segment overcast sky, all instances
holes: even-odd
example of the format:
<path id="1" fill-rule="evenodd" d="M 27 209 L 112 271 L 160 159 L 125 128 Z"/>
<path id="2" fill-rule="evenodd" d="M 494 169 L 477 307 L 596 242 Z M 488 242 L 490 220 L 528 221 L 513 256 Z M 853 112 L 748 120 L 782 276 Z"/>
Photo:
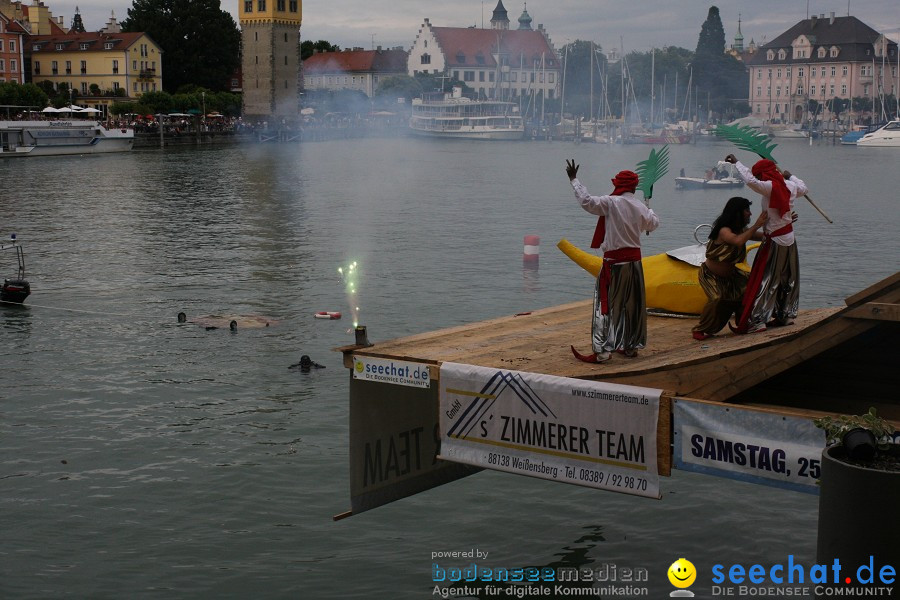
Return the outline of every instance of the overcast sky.
<path id="1" fill-rule="evenodd" d="M 731 45 L 737 29 L 739 13 L 746 46 L 752 38 L 760 46 L 808 15 L 833 13 L 844 17 L 849 12 L 873 28 L 897 40 L 900 33 L 900 3 L 896 0 L 749 0 L 641 0 L 629 3 L 622 0 L 530 0 L 526 3 L 534 25 L 543 24 L 556 48 L 576 39 L 593 40 L 605 49 L 623 45 L 626 52 L 675 45 L 693 50 L 710 6 L 718 6 L 725 31 L 726 44 Z M 410 48 L 425 17 L 435 26 L 459 27 L 489 25 L 496 0 L 305 0 L 303 4 L 302 39 L 316 40 L 325 39 L 344 48 L 381 46 Z M 63 16 L 68 27 L 78 5 L 87 30 L 95 31 L 104 25 L 113 10 L 120 21 L 126 18 L 131 3 L 127 0 L 44 0 L 55 16 Z M 513 29 L 525 5 L 521 0 L 503 0 Z M 238 0 L 224 0 L 221 7 L 238 19 Z"/>

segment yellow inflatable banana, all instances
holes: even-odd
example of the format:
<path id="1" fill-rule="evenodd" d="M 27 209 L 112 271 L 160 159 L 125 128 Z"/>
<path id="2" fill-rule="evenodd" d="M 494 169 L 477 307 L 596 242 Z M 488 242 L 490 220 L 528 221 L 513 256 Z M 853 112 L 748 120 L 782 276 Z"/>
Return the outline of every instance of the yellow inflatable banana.
<path id="1" fill-rule="evenodd" d="M 698 267 L 670 256 L 666 252 L 642 258 L 644 274 L 647 308 L 682 314 L 697 315 L 702 311 L 707 299 L 698 281 Z M 557 245 L 559 249 L 577 264 L 596 278 L 602 266 L 603 259 L 580 249 L 563 238 Z M 738 268 L 749 272 L 751 266 L 746 262 L 738 264 Z M 759 244 L 748 246 L 748 251 L 756 248 Z"/>

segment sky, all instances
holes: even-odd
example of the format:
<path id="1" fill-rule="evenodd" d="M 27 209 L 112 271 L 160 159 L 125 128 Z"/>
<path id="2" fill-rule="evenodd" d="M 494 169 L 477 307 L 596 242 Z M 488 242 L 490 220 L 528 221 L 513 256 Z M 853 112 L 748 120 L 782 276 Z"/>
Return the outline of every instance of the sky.
<path id="1" fill-rule="evenodd" d="M 557 49 L 575 39 L 592 40 L 605 49 L 624 47 L 624 51 L 649 51 L 652 47 L 677 46 L 695 50 L 700 30 L 711 6 L 718 6 L 725 32 L 726 44 L 730 46 L 737 30 L 739 14 L 745 46 L 753 39 L 759 46 L 771 40 L 797 22 L 811 15 L 835 13 L 838 17 L 850 14 L 894 40 L 900 39 L 900 3 L 896 0 L 728 0 L 639 0 L 630 4 L 620 0 L 529 0 L 526 5 L 534 27 L 543 23 Z M 490 19 L 497 0 L 305 0 L 303 6 L 302 40 L 324 39 L 343 48 L 402 47 L 409 50 L 425 17 L 435 26 L 460 27 L 490 27 Z M 131 2 L 127 0 L 43 0 L 55 17 L 64 16 L 67 27 L 78 6 L 87 30 L 96 31 L 106 23 L 112 10 L 120 21 L 126 18 Z M 520 0 L 503 0 L 513 29 L 525 3 Z M 238 0 L 222 0 L 222 8 L 238 20 Z"/>

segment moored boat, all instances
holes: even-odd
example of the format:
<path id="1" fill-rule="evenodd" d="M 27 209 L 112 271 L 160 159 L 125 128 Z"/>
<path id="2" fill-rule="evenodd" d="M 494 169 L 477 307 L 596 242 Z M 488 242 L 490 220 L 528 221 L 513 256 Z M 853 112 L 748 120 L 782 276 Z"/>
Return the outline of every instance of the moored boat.
<path id="1" fill-rule="evenodd" d="M 734 166 L 724 161 L 719 161 L 715 167 L 707 171 L 704 177 L 691 177 L 682 175 L 675 178 L 676 189 L 721 189 L 738 188 L 743 187 L 744 183 L 734 172 Z"/>
<path id="2" fill-rule="evenodd" d="M 108 129 L 101 122 L 84 120 L 64 120 L 44 121 L 0 121 L 0 157 L 53 156 L 62 155 L 105 153 L 131 151 L 135 134 L 132 128 Z"/>
<path id="3" fill-rule="evenodd" d="M 524 124 L 516 103 L 490 100 L 474 100 L 462 96 L 461 88 L 454 88 L 452 94 L 443 94 L 437 99 L 428 98 L 414 99 L 412 103 L 412 114 L 409 125 L 411 130 L 417 134 L 433 137 L 496 140 L 516 140 L 524 138 Z"/>
<path id="4" fill-rule="evenodd" d="M 858 146 L 869 147 L 896 147 L 900 148 L 900 118 L 889 122 L 879 129 L 866 134 L 856 142 Z"/>

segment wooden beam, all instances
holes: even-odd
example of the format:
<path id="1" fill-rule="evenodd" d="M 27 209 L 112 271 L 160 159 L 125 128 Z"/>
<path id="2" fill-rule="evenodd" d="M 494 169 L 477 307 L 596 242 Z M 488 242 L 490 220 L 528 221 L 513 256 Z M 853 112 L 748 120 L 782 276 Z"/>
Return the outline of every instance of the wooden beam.
<path id="1" fill-rule="evenodd" d="M 883 321 L 891 321 L 895 322 L 900 321 L 900 304 L 892 304 L 880 302 L 870 302 L 848 310 L 845 316 L 849 318 L 878 320 Z"/>
<path id="2" fill-rule="evenodd" d="M 845 302 L 847 306 L 853 306 L 874 296 L 882 296 L 884 292 L 892 288 L 896 288 L 900 283 L 900 270 L 898 272 L 871 286 L 847 298 Z"/>
<path id="3" fill-rule="evenodd" d="M 667 477 L 671 476 L 673 457 L 672 441 L 673 437 L 672 410 L 672 393 L 664 391 L 660 399 L 657 429 L 657 469 L 658 475 Z"/>

